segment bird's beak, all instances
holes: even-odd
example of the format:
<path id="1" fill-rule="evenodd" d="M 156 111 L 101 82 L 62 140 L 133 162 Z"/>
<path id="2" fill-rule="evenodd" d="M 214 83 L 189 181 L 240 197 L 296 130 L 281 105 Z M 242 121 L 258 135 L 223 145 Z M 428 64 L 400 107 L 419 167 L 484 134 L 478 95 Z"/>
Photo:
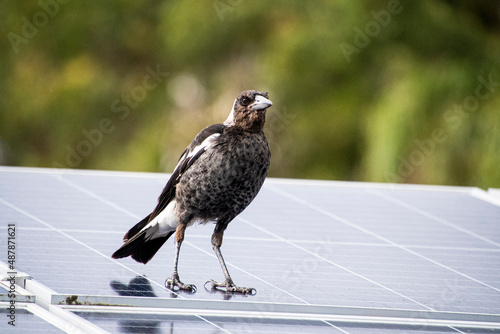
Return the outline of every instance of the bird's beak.
<path id="1" fill-rule="evenodd" d="M 260 95 L 256 95 L 255 98 L 255 102 L 250 105 L 251 109 L 252 110 L 256 111 L 257 110 L 262 110 L 267 108 L 273 105 L 271 101 L 268 99 Z"/>

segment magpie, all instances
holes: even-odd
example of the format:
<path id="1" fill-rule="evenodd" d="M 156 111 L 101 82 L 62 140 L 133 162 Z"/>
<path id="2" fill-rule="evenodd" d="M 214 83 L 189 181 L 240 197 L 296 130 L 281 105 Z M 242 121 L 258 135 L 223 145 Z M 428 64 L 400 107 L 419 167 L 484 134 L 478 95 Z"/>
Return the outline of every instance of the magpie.
<path id="1" fill-rule="evenodd" d="M 237 292 L 247 294 L 254 294 L 256 289 L 236 286 L 229 273 L 220 249 L 222 244 L 224 232 L 230 222 L 250 204 L 260 190 L 266 177 L 270 163 L 270 149 L 263 130 L 267 108 L 272 105 L 267 92 L 248 90 L 238 94 L 228 118 L 222 123 L 211 125 L 200 131 L 181 155 L 177 165 L 158 199 L 158 203 L 153 211 L 129 230 L 123 238 L 124 243 L 111 257 L 116 259 L 131 256 L 134 260 L 145 264 L 152 258 L 171 235 L 175 234 L 174 266 L 172 276 L 166 279 L 165 286 L 174 292 L 178 289 L 196 292 L 196 285 L 186 284 L 179 279 L 178 268 L 179 253 L 185 234 L 186 228 L 196 222 L 203 224 L 211 221 L 216 223 L 211 239 L 212 247 L 220 263 L 225 279 L 223 283 L 210 280 L 204 284 L 210 283 L 212 289 L 222 288 L 229 292 Z"/>

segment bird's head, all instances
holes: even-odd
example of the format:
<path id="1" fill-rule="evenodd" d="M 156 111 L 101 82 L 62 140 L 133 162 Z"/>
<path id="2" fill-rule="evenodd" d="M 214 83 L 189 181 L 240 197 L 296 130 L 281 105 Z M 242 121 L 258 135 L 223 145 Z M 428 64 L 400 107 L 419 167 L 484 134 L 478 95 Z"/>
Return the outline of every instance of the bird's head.
<path id="1" fill-rule="evenodd" d="M 268 93 L 252 90 L 247 90 L 239 94 L 234 103 L 230 114 L 224 124 L 228 126 L 235 126 L 240 127 L 248 131 L 252 131 L 257 132 L 262 130 L 265 120 L 266 109 L 272 106 L 272 102 L 268 99 Z"/>

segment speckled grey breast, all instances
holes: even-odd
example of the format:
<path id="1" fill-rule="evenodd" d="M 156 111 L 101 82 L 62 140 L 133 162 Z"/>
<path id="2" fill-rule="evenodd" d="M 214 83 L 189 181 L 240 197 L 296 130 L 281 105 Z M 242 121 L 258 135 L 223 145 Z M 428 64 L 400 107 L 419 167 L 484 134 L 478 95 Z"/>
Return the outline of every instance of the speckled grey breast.
<path id="1" fill-rule="evenodd" d="M 177 211 L 182 223 L 188 223 L 195 219 L 203 222 L 214 220 L 226 224 L 247 207 L 259 191 L 266 177 L 270 162 L 270 152 L 268 143 L 263 132 L 253 133 L 241 131 L 226 131 L 218 138 L 218 144 L 190 167 L 182 177 L 176 189 Z"/>

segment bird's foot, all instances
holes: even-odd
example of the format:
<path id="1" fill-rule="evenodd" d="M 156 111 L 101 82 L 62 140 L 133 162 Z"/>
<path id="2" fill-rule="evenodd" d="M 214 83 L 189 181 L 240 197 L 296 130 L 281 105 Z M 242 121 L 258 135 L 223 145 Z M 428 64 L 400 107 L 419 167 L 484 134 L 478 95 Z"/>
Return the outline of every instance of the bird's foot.
<path id="1" fill-rule="evenodd" d="M 211 280 L 210 280 L 205 283 L 204 286 L 206 289 L 206 285 L 210 283 L 211 289 L 212 291 L 216 290 L 220 290 L 217 288 L 225 288 L 227 292 L 234 292 L 244 294 L 254 295 L 257 293 L 256 289 L 252 288 L 243 287 L 239 287 L 234 284 L 231 279 L 227 279 L 223 282 L 222 283 Z"/>
<path id="2" fill-rule="evenodd" d="M 180 281 L 178 274 L 174 273 L 172 276 L 165 281 L 165 286 L 169 289 L 173 291 L 183 290 L 189 292 L 194 293 L 197 291 L 197 287 L 193 284 L 186 284 Z M 175 288 L 177 287 L 178 289 Z"/>

